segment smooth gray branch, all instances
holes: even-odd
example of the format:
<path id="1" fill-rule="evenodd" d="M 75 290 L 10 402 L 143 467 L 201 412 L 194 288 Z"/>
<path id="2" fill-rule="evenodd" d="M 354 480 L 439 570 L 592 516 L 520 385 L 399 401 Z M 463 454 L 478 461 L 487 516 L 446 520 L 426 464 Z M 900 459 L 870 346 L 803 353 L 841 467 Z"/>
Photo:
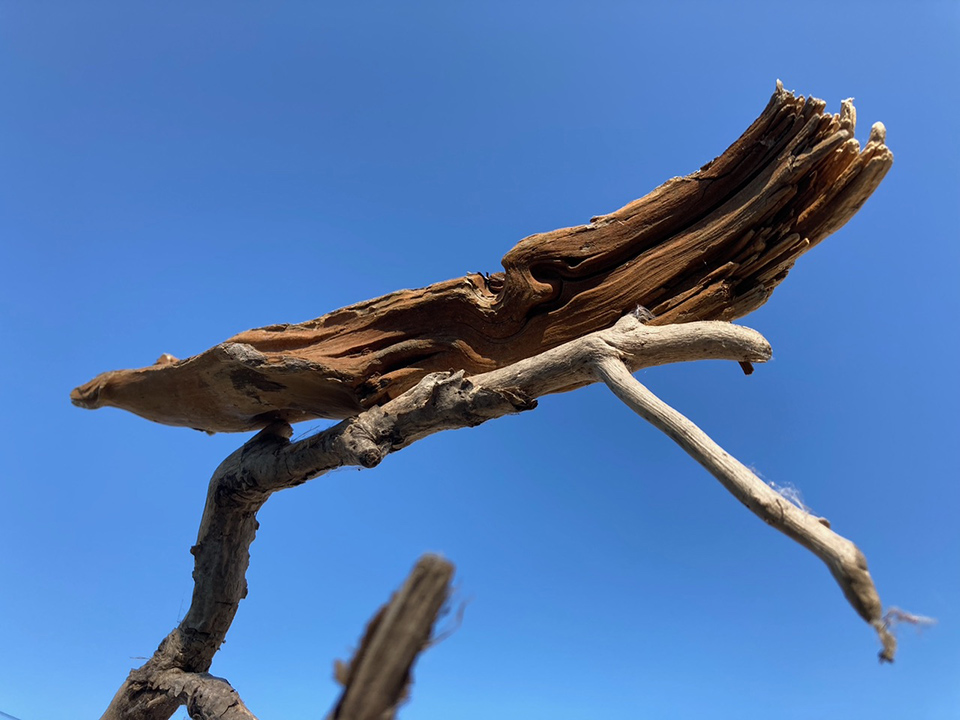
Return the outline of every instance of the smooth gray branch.
<path id="1" fill-rule="evenodd" d="M 826 564 L 852 606 L 877 631 L 883 646 L 880 656 L 882 660 L 892 662 L 896 649 L 896 642 L 883 619 L 882 605 L 867 566 L 866 558 L 855 544 L 831 530 L 828 521 L 813 515 L 789 501 L 725 451 L 694 423 L 661 400 L 635 378 L 619 358 L 607 357 L 598 362 L 597 371 L 616 396 L 647 421 L 666 434 L 721 482 L 723 486 L 758 517 L 810 550 Z"/>

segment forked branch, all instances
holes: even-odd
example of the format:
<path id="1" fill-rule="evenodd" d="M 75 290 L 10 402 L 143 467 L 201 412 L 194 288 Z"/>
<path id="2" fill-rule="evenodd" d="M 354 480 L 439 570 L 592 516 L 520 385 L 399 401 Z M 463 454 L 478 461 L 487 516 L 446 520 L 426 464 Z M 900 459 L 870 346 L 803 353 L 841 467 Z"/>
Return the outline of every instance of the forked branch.
<path id="1" fill-rule="evenodd" d="M 817 554 L 830 568 L 852 605 L 882 636 L 885 659 L 892 660 L 895 646 L 881 617 L 880 603 L 861 552 L 814 517 L 791 505 L 716 445 L 692 423 L 654 397 L 630 376 L 630 371 L 661 364 L 703 359 L 726 359 L 742 363 L 763 362 L 771 358 L 770 346 L 757 331 L 717 321 L 649 327 L 630 313 L 609 329 L 591 334 L 505 368 L 467 378 L 461 373 L 434 373 L 401 396 L 303 440 L 290 443 L 291 426 L 279 422 L 265 429 L 224 461 L 212 478 L 197 543 L 192 550 L 195 557 L 195 589 L 191 606 L 183 620 L 142 668 L 131 673 L 104 716 L 110 720 L 166 720 L 178 705 L 202 697 L 198 690 L 226 691 L 206 674 L 246 591 L 245 575 L 259 510 L 273 492 L 295 486 L 341 466 L 375 467 L 385 456 L 431 434 L 474 424 L 535 407 L 537 397 L 603 380 L 637 412 L 675 439 L 756 514 Z M 352 718 L 354 706 L 391 707 L 383 688 L 403 689 L 406 669 L 413 660 L 411 653 L 390 654 L 397 648 L 423 647 L 425 618 L 439 608 L 449 574 L 440 560 L 428 560 L 420 580 L 412 579 L 397 601 L 380 618 L 398 618 L 411 611 L 418 620 L 372 624 L 349 674 L 354 692 L 346 691 L 334 718 Z M 248 718 L 238 698 L 227 718 Z M 385 674 L 364 669 L 370 661 L 382 672 L 384 657 L 393 670 Z M 431 599 L 412 603 L 402 599 L 410 595 Z M 179 678 L 175 693 L 171 691 L 170 677 Z"/>
<path id="2" fill-rule="evenodd" d="M 435 432 L 474 425 L 536 406 L 536 398 L 603 380 L 638 412 L 674 438 L 756 514 L 817 554 L 829 567 L 852 605 L 881 635 L 884 659 L 891 660 L 896 649 L 861 551 L 816 518 L 786 502 L 681 415 L 659 401 L 629 375 L 641 367 L 702 359 L 733 359 L 747 372 L 770 357 L 770 347 L 757 332 L 727 323 L 763 305 L 800 256 L 848 221 L 876 188 L 893 162 L 881 123 L 874 125 L 863 149 L 854 138 L 855 110 L 846 100 L 838 114 L 826 113 L 823 101 L 792 95 L 779 84 L 763 113 L 726 152 L 685 178 L 674 178 L 642 198 L 587 224 L 527 237 L 502 258 L 503 273 L 475 274 L 358 303 L 299 325 L 274 325 L 241 333 L 185 361 L 165 354 L 151 367 L 103 373 L 70 393 L 74 403 L 84 408 L 119 407 L 161 423 L 217 432 L 262 431 L 222 463 L 211 481 L 194 555 L 195 590 L 189 611 L 145 665 L 131 673 L 103 717 L 108 720 L 165 720 L 183 703 L 195 718 L 253 718 L 227 683 L 206 674 L 247 591 L 245 578 L 259 510 L 273 492 L 300 484 L 341 466 L 374 467 L 387 455 Z M 380 652 L 423 645 L 423 622 L 401 642 L 389 608 L 371 628 L 349 672 L 350 684 L 333 716 L 340 720 L 390 716 L 413 658 Z M 339 425 L 292 443 L 290 423 L 314 418 L 345 419 Z M 640 305 L 653 308 L 649 327 L 628 311 Z M 435 561 L 428 577 L 443 575 Z M 443 601 L 436 592 L 424 608 Z M 371 672 L 369 658 L 381 658 Z"/>
<path id="3" fill-rule="evenodd" d="M 724 359 L 742 362 L 762 362 L 770 358 L 770 347 L 760 334 L 750 329 L 716 321 L 658 327 L 646 326 L 634 315 L 627 315 L 612 327 L 493 372 L 466 379 L 462 372 L 430 374 L 401 396 L 303 440 L 290 443 L 291 427 L 277 422 L 255 436 L 221 463 L 211 481 L 196 543 L 191 551 L 195 557 L 194 590 L 191 606 L 179 626 L 171 632 L 144 666 L 131 672 L 104 715 L 104 720 L 166 720 L 184 700 L 180 693 L 171 693 L 166 677 L 171 670 L 194 674 L 206 673 L 229 628 L 247 588 L 245 576 L 251 547 L 258 526 L 256 514 L 273 492 L 293 487 L 342 466 L 374 467 L 387 455 L 424 437 L 445 430 L 477 425 L 494 418 L 534 408 L 537 397 L 598 381 L 595 365 L 605 357 L 618 357 L 633 370 L 673 362 L 704 359 Z"/>

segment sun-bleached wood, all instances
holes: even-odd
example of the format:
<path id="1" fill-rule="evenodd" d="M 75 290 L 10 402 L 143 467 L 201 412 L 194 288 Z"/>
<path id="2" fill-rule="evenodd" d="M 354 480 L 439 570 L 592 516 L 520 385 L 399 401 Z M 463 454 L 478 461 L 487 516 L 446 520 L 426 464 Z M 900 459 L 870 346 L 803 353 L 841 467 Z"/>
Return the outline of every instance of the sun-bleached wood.
<path id="1" fill-rule="evenodd" d="M 663 432 L 720 481 L 730 493 L 761 519 L 811 551 L 826 564 L 852 607 L 878 632 L 882 646 L 880 659 L 892 663 L 896 650 L 896 642 L 883 616 L 883 608 L 868 569 L 865 556 L 852 542 L 833 531 L 825 519 L 813 515 L 791 502 L 764 482 L 745 466 L 727 453 L 694 423 L 658 398 L 633 376 L 623 362 L 613 356 L 599 361 L 596 369 L 602 379 L 619 398 L 639 415 Z"/>
<path id="2" fill-rule="evenodd" d="M 462 372 L 430 374 L 401 396 L 302 440 L 291 442 L 292 428 L 281 421 L 268 426 L 222 462 L 211 479 L 196 543 L 191 550 L 195 560 L 193 598 L 184 619 L 162 642 L 155 653 L 141 668 L 131 671 L 101 720 L 167 720 L 186 696 L 170 692 L 169 673 L 175 671 L 196 675 L 207 673 L 247 590 L 245 575 L 249 562 L 249 551 L 258 528 L 257 513 L 273 492 L 296 486 L 343 466 L 374 467 L 390 454 L 422 438 L 445 430 L 474 426 L 502 416 L 534 408 L 537 397 L 597 381 L 596 366 L 605 357 L 617 357 L 634 370 L 667 363 L 704 359 L 723 359 L 739 362 L 764 362 L 771 357 L 770 345 L 757 331 L 723 322 L 712 321 L 657 327 L 646 325 L 631 313 L 606 330 L 592 334 L 505 368 L 468 378 Z"/>
<path id="3" fill-rule="evenodd" d="M 167 720 L 179 704 L 196 697 L 201 681 L 212 687 L 206 673 L 246 592 L 245 574 L 257 525 L 256 513 L 273 492 L 295 486 L 341 466 L 373 467 L 389 454 L 435 432 L 467 426 L 536 406 L 536 397 L 599 381 L 607 382 L 622 399 L 673 438 L 720 479 L 734 495 L 765 520 L 813 551 L 826 562 L 854 608 L 879 631 L 884 642 L 883 658 L 892 660 L 895 646 L 882 621 L 879 600 L 862 554 L 852 543 L 830 531 L 824 523 L 790 504 L 718 447 L 694 425 L 647 392 L 629 374 L 631 370 L 667 363 L 701 359 L 726 359 L 742 363 L 763 362 L 771 357 L 769 344 L 754 330 L 717 321 L 655 327 L 630 314 L 607 330 L 594 333 L 508 367 L 467 378 L 462 372 L 431 374 L 402 396 L 303 440 L 290 442 L 291 427 L 278 422 L 262 431 L 222 462 L 212 479 L 195 547 L 194 595 L 187 615 L 143 667 L 132 672 L 103 717 L 108 720 Z M 347 675 L 367 689 L 380 678 L 374 668 L 392 667 L 376 694 L 376 707 L 393 707 L 400 701 L 405 684 L 397 681 L 397 667 L 412 661 L 408 652 L 399 656 L 368 649 L 390 647 L 398 640 L 383 640 L 374 621 L 363 646 L 367 665 L 359 664 Z M 401 596 L 433 597 L 416 611 L 416 633 L 404 621 L 397 625 L 408 649 L 423 642 L 424 618 L 432 614 L 445 583 L 430 582 L 434 592 L 402 591 Z M 441 560 L 429 559 L 431 577 L 450 577 Z M 229 717 L 244 718 L 247 711 L 237 697 Z M 420 581 L 411 579 L 406 588 L 424 588 Z M 387 687 L 397 689 L 396 698 L 382 690 Z M 344 694 L 343 713 L 352 707 Z"/>
<path id="4" fill-rule="evenodd" d="M 236 691 L 226 680 L 204 673 L 188 673 L 173 669 L 161 674 L 157 684 L 166 688 L 169 695 L 177 699 L 187 710 L 192 720 L 258 720 L 247 708 Z"/>
<path id="5" fill-rule="evenodd" d="M 610 325 L 639 304 L 652 310 L 655 324 L 738 319 L 764 303 L 801 255 L 846 223 L 877 187 L 893 162 L 882 124 L 875 124 L 863 149 L 854 138 L 855 112 L 850 100 L 842 102 L 840 114 L 826 113 L 824 101 L 790 94 L 779 85 L 759 118 L 721 155 L 686 177 L 673 179 L 616 212 L 595 217 L 587 224 L 526 237 L 502 258 L 503 273 L 469 275 L 416 290 L 404 290 L 344 308 L 304 323 L 274 325 L 245 332 L 185 361 L 164 353 L 153 367 L 105 372 L 71 392 L 73 403 L 84 408 L 111 406 L 125 409 L 157 422 L 217 432 L 257 430 L 275 421 L 295 422 L 315 418 L 346 418 L 397 397 L 430 373 L 461 370 L 472 375 L 504 367 Z"/>

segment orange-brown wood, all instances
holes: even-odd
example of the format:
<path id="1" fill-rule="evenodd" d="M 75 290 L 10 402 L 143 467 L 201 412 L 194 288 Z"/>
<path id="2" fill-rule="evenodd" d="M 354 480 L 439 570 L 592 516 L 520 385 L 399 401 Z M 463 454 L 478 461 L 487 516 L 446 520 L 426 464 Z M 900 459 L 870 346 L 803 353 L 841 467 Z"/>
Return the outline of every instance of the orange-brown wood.
<path id="1" fill-rule="evenodd" d="M 593 218 L 589 224 L 526 237 L 502 259 L 503 271 L 492 275 L 473 274 L 414 290 L 405 290 L 343 308 L 306 323 L 269 326 L 243 332 L 197 356 L 182 361 L 165 355 L 152 367 L 107 372 L 71 392 L 73 403 L 85 408 L 120 407 L 157 422 L 211 431 L 242 431 L 258 428 L 277 418 L 290 422 L 319 418 L 344 418 L 401 394 L 429 372 L 459 370 L 472 374 L 502 367 L 609 325 L 639 305 L 654 312 L 653 324 L 742 317 L 764 303 L 800 255 L 846 223 L 870 196 L 892 164 L 882 125 L 875 125 L 863 150 L 853 138 L 855 111 L 847 100 L 839 114 L 824 113 L 824 101 L 794 96 L 779 86 L 762 114 L 725 153 L 685 178 L 675 178 L 614 213 Z"/>

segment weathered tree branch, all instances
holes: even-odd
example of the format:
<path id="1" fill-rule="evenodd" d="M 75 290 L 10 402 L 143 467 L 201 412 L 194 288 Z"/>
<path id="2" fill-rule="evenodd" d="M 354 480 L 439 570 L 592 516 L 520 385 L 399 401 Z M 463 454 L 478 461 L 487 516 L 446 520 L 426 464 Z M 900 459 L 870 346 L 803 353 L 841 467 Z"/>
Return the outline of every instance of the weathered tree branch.
<path id="1" fill-rule="evenodd" d="M 535 407 L 537 397 L 597 381 L 596 366 L 603 358 L 618 357 L 632 369 L 696 359 L 721 359 L 760 363 L 770 358 L 770 346 L 757 331 L 723 322 L 704 322 L 658 327 L 647 326 L 631 313 L 611 327 L 505 368 L 465 379 L 462 373 L 437 373 L 426 377 L 411 390 L 381 407 L 374 407 L 321 433 L 290 443 L 291 427 L 283 422 L 270 425 L 223 461 L 211 480 L 196 544 L 191 550 L 195 557 L 194 590 L 190 608 L 178 627 L 167 636 L 144 666 L 132 672 L 114 698 L 102 720 L 167 720 L 180 704 L 180 695 L 171 695 L 165 678 L 170 671 L 198 674 L 207 672 L 246 593 L 245 575 L 249 562 L 249 550 L 258 527 L 255 515 L 273 492 L 295 486 L 341 466 L 375 467 L 386 455 L 438 431 L 476 425 L 494 418 Z"/>
<path id="2" fill-rule="evenodd" d="M 461 373 L 438 373 L 427 376 L 414 389 L 380 407 L 375 407 L 314 436 L 292 443 L 279 445 L 274 453 L 252 453 L 244 458 L 243 472 L 231 476 L 245 490 L 255 487 L 263 491 L 273 491 L 296 485 L 340 466 L 375 467 L 386 455 L 438 431 L 474 426 L 491 419 L 535 407 L 535 398 L 596 382 L 594 363 L 612 353 L 624 360 L 633 370 L 669 363 L 705 359 L 763 362 L 770 358 L 770 344 L 755 330 L 716 321 L 657 327 L 645 325 L 631 313 L 609 329 L 595 333 L 501 369 L 467 378 Z M 269 429 L 260 435 L 269 436 L 277 431 Z"/>
<path id="3" fill-rule="evenodd" d="M 882 125 L 876 123 L 862 152 L 854 136 L 855 112 L 851 101 L 844 101 L 840 114 L 824 113 L 824 101 L 796 97 L 779 86 L 761 116 L 723 154 L 686 178 L 675 178 L 614 213 L 593 218 L 589 224 L 526 237 L 502 259 L 503 273 L 475 274 L 416 290 L 405 290 L 335 311 L 307 323 L 276 325 L 244 332 L 186 361 L 164 354 L 153 367 L 104 373 L 71 392 L 73 403 L 85 408 L 119 407 L 161 423 L 214 431 L 238 431 L 262 428 L 275 420 L 293 422 L 320 417 L 343 419 L 399 396 L 429 373 L 463 370 L 468 376 L 504 367 L 608 326 L 639 304 L 653 310 L 655 325 L 741 317 L 764 303 L 800 255 L 847 222 L 878 185 L 893 162 Z"/>
<path id="4" fill-rule="evenodd" d="M 810 550 L 827 565 L 851 605 L 878 633 L 883 647 L 880 653 L 881 660 L 892 662 L 896 651 L 896 641 L 883 617 L 882 605 L 868 569 L 865 556 L 852 542 L 834 532 L 825 518 L 818 518 L 789 501 L 765 483 L 745 466 L 727 453 L 695 424 L 658 398 L 636 379 L 619 359 L 608 357 L 598 362 L 596 369 L 602 379 L 620 399 L 644 419 L 665 433 L 720 481 L 723 486 L 758 517 Z"/>
<path id="5" fill-rule="evenodd" d="M 206 674 L 246 592 L 246 573 L 259 510 L 272 494 L 346 465 L 374 467 L 387 455 L 435 432 L 469 426 L 536 406 L 536 398 L 603 380 L 630 406 L 677 441 L 756 514 L 814 552 L 828 566 L 854 608 L 882 636 L 882 658 L 891 661 L 896 648 L 861 551 L 770 489 L 682 416 L 653 396 L 629 375 L 641 367 L 707 358 L 737 360 L 746 372 L 770 357 L 770 347 L 757 332 L 726 323 L 762 305 L 803 252 L 845 224 L 873 192 L 893 162 L 882 125 L 876 123 L 863 150 L 853 138 L 856 111 L 848 100 L 837 115 L 825 114 L 823 101 L 793 97 L 779 85 L 764 112 L 725 153 L 686 178 L 676 178 L 613 214 L 593 218 L 590 224 L 525 238 L 503 258 L 503 273 L 473 275 L 356 304 L 300 325 L 276 325 L 243 333 L 183 362 L 165 354 L 153 367 L 105 373 L 73 391 L 72 400 L 81 407 L 118 406 L 158 422 L 213 431 L 264 429 L 220 465 L 212 477 L 195 547 L 195 589 L 188 613 L 142 668 L 132 671 L 103 716 L 107 720 L 165 720 L 183 704 L 195 718 L 253 719 L 228 682 Z M 451 568 L 435 558 L 424 560 L 392 603 L 373 620 L 346 677 L 347 687 L 331 718 L 338 720 L 391 717 L 445 594 Z M 290 422 L 323 417 L 349 419 L 303 440 L 291 442 Z"/>
<path id="6" fill-rule="evenodd" d="M 344 686 L 343 694 L 329 716 L 329 720 L 392 720 L 398 706 L 408 696 L 412 667 L 417 657 L 429 644 L 433 627 L 448 597 L 454 569 L 451 563 L 435 555 L 425 555 L 418 562 L 401 588 L 370 622 L 350 664 L 337 664 L 337 678 Z"/>
<path id="7" fill-rule="evenodd" d="M 255 716 L 246 708 L 236 691 L 226 680 L 203 673 L 188 673 L 177 670 L 169 670 L 161 675 L 158 684 L 162 687 L 166 687 L 169 695 L 176 698 L 187 710 L 192 720 L 257 720 Z"/>
<path id="8" fill-rule="evenodd" d="M 192 673 L 177 669 L 154 670 L 149 663 L 139 670 L 133 671 L 118 692 L 107 711 L 101 718 L 170 718 L 178 707 L 185 706 L 192 720 L 258 720 L 246 707 L 236 691 L 226 680 L 204 673 Z"/>

